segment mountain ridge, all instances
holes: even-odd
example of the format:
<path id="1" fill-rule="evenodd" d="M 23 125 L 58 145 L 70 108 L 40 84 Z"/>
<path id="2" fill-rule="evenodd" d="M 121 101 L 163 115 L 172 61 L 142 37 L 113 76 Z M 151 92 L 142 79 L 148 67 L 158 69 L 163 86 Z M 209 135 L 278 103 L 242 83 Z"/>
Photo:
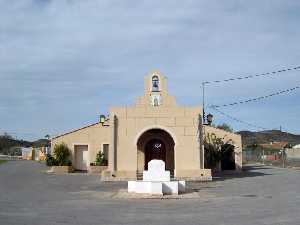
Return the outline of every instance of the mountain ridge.
<path id="1" fill-rule="evenodd" d="M 245 145 L 258 144 L 264 144 L 272 142 L 278 142 L 285 141 L 292 145 L 300 144 L 300 135 L 295 134 L 278 130 L 272 130 L 256 131 L 256 132 L 245 130 L 240 131 L 235 133 L 242 135 L 242 142 L 245 147 Z"/>

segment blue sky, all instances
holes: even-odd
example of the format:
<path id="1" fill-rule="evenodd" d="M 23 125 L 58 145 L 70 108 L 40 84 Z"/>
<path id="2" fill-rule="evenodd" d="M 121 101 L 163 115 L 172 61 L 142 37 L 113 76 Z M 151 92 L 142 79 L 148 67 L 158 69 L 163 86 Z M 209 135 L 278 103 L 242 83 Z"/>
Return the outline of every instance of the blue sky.
<path id="1" fill-rule="evenodd" d="M 205 81 L 267 72 L 287 67 L 300 66 L 300 32 L 299 28 L 300 16 L 300 2 L 292 0 L 248 1 L 209 1 L 189 0 L 179 3 L 174 1 L 88 0 L 83 1 L 69 0 L 0 0 L 0 132 L 6 131 L 17 137 L 31 140 L 49 134 L 53 135 L 97 121 L 99 114 L 107 113 L 109 105 L 128 105 L 133 104 L 135 97 L 143 93 L 143 76 L 153 69 L 159 69 L 168 77 L 170 93 L 176 96 L 178 103 L 185 105 L 201 105 L 202 101 L 201 83 Z M 288 131 L 300 134 L 300 90 L 257 102 L 220 109 L 225 112 L 240 119 L 269 129 L 282 127 Z M 207 104 L 223 104 L 268 94 L 300 85 L 300 71 L 293 71 L 278 76 L 239 81 L 207 86 Z M 211 110 L 217 123 L 229 122 L 235 130 L 257 130 L 231 120 Z"/>

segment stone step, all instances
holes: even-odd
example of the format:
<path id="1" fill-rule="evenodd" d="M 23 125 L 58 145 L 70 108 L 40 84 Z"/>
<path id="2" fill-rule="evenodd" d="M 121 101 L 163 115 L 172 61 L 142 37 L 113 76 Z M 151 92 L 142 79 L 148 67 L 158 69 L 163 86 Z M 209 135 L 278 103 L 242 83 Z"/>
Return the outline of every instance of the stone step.
<path id="1" fill-rule="evenodd" d="M 143 180 L 143 172 L 137 171 L 136 176 L 138 181 L 139 180 Z"/>
<path id="2" fill-rule="evenodd" d="M 143 180 L 143 171 L 137 171 L 136 176 L 138 181 L 139 180 Z M 170 176 L 171 180 L 174 179 L 174 170 L 171 170 L 170 172 Z"/>

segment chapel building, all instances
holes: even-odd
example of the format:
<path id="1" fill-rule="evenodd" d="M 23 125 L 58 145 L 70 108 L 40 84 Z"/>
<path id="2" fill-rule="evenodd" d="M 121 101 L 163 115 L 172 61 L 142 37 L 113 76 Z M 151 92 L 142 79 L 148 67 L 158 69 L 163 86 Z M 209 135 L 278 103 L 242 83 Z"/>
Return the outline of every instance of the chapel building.
<path id="1" fill-rule="evenodd" d="M 169 95 L 167 87 L 167 78 L 158 71 L 152 71 L 144 78 L 144 92 L 143 96 L 138 97 L 135 104 L 131 106 L 113 107 L 109 108 L 109 115 L 104 120 L 103 116 L 99 122 L 62 134 L 52 138 L 52 147 L 60 143 L 65 143 L 71 151 L 71 159 L 73 167 L 78 170 L 90 170 L 98 152 L 102 151 L 108 162 L 106 170 L 102 172 L 102 180 L 133 180 L 139 178 L 144 170 L 147 170 L 148 162 L 154 159 L 160 159 L 164 161 L 166 166 L 166 170 L 169 170 L 174 178 L 183 178 L 189 180 L 210 180 L 212 176 L 210 166 L 210 147 L 215 145 L 215 140 L 220 140 L 225 144 L 221 147 L 222 157 L 218 166 L 219 170 L 233 170 L 240 171 L 242 167 L 242 149 L 241 136 L 237 134 L 218 129 L 208 125 L 203 124 L 203 111 L 201 106 L 189 107 L 181 106 L 177 105 L 175 97 Z"/>

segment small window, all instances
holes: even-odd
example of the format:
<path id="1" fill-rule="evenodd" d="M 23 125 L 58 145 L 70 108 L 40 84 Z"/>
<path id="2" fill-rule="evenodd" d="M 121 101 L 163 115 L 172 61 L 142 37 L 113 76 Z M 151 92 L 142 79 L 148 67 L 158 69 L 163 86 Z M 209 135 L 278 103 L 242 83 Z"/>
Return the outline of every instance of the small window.
<path id="1" fill-rule="evenodd" d="M 103 144 L 103 146 L 102 150 L 104 155 L 104 159 L 108 161 L 109 148 L 109 144 Z"/>
<path id="2" fill-rule="evenodd" d="M 155 75 L 155 76 L 152 77 L 152 91 L 159 91 L 159 77 Z"/>

